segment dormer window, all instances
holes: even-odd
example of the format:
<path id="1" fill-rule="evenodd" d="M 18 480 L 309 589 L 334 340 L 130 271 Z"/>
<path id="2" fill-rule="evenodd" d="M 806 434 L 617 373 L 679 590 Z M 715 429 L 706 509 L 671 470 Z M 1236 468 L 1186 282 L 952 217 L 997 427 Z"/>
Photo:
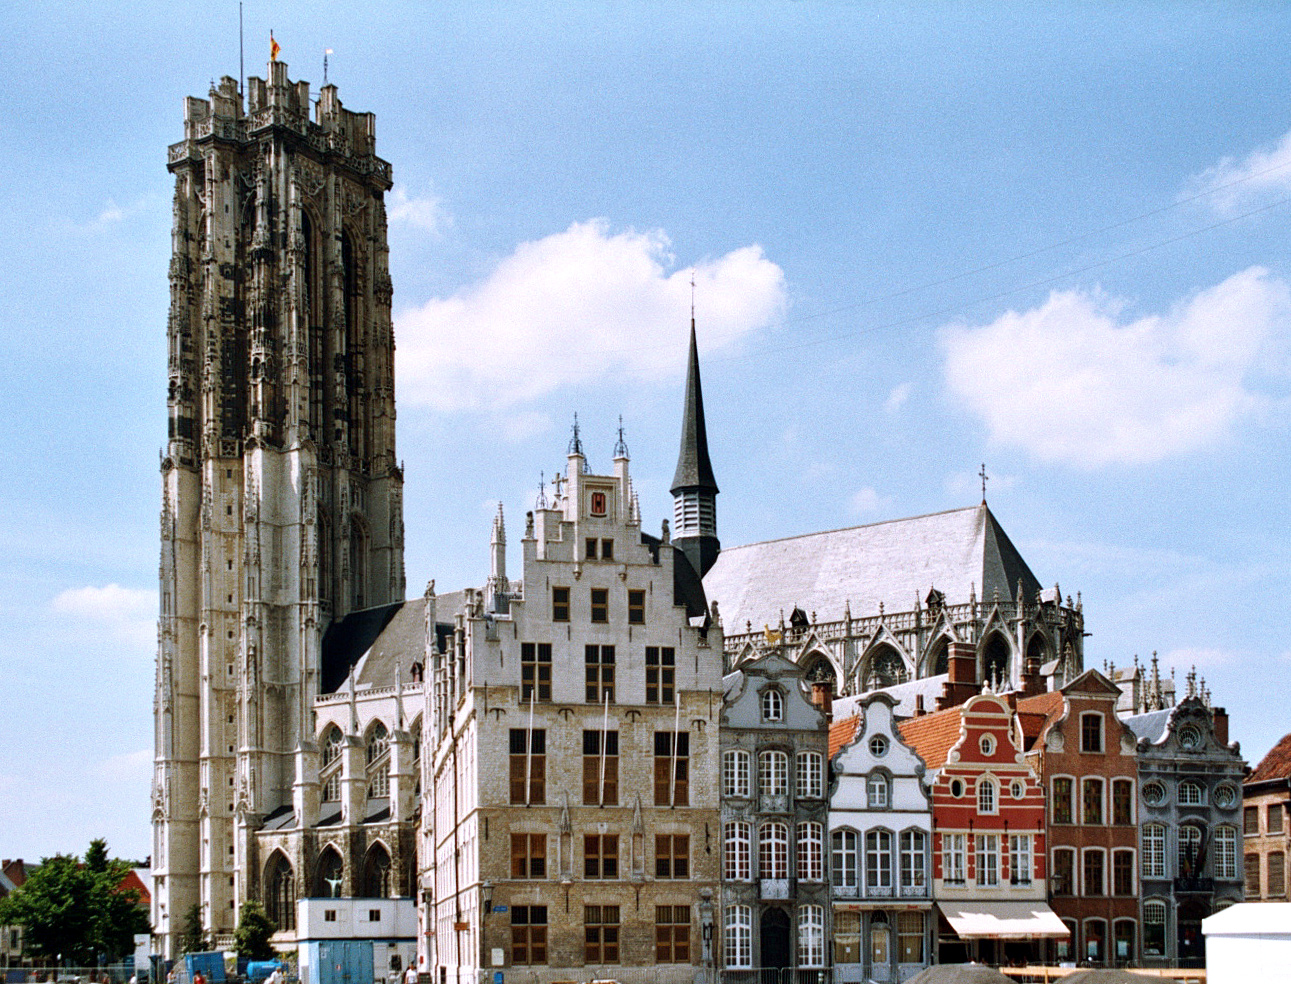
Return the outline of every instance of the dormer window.
<path id="1" fill-rule="evenodd" d="M 761 707 L 763 720 L 769 722 L 778 722 L 783 720 L 783 696 L 778 689 L 768 689 L 761 694 Z"/>

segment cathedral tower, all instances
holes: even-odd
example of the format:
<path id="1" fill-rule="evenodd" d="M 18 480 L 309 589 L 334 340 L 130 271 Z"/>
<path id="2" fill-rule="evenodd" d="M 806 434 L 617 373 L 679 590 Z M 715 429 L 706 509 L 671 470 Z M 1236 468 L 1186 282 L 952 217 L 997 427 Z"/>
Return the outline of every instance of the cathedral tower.
<path id="1" fill-rule="evenodd" d="M 168 167 L 175 177 L 168 339 L 168 437 L 162 464 L 159 644 L 155 703 L 156 747 L 152 805 L 154 886 L 152 921 L 166 955 L 172 955 L 186 913 L 197 904 L 205 927 L 218 936 L 233 932 L 241 900 L 258 896 L 253 834 L 268 817 L 302 812 L 295 799 L 308 799 L 313 746 L 312 706 L 319 687 L 321 637 L 328 624 L 349 612 L 403 600 L 402 474 L 396 458 L 393 345 L 384 194 L 391 186 L 391 166 L 374 154 L 374 115 L 343 110 L 335 86 L 324 85 L 312 100 L 308 82 L 289 82 L 286 63 L 270 62 L 268 79 L 248 78 L 245 108 L 237 81 L 225 76 L 208 97 L 186 100 L 184 139 L 169 148 Z"/>
<path id="2" fill-rule="evenodd" d="M 685 554 L 697 574 L 702 578 L 716 560 L 720 548 L 716 524 L 716 497 L 719 491 L 713 473 L 708 451 L 694 319 L 692 315 L 684 413 L 678 461 L 671 489 L 674 500 L 674 542 Z"/>

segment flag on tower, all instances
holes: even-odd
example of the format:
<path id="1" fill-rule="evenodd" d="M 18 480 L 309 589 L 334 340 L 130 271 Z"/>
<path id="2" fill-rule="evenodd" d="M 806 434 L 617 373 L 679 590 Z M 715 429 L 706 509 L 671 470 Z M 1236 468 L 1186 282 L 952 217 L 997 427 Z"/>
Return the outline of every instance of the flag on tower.
<path id="1" fill-rule="evenodd" d="M 276 62 L 281 49 L 277 41 L 275 40 L 271 30 L 271 43 L 270 47 L 271 61 Z"/>

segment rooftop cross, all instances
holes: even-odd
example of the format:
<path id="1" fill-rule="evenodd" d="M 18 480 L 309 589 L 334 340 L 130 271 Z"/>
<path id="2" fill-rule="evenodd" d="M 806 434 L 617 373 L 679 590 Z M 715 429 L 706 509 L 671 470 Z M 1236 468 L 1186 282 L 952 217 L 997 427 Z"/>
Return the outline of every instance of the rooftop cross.
<path id="1" fill-rule="evenodd" d="M 986 472 L 984 463 L 982 463 L 979 475 L 981 480 L 982 494 L 982 502 L 986 503 L 986 484 L 989 479 L 989 477 Z"/>

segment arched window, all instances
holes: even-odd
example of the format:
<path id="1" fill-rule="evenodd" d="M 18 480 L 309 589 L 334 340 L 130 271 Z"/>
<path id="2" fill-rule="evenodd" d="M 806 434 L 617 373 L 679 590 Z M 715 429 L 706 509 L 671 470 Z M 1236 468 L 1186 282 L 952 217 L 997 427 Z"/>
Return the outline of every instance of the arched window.
<path id="1" fill-rule="evenodd" d="M 735 821 L 724 824 L 724 878 L 729 881 L 748 881 L 752 879 L 751 856 L 751 826 L 748 822 Z"/>
<path id="2" fill-rule="evenodd" d="M 279 930 L 295 932 L 296 924 L 296 892 L 294 874 L 291 864 L 281 852 L 275 851 L 267 864 L 264 881 L 265 887 L 265 907 L 267 915 Z"/>
<path id="3" fill-rule="evenodd" d="M 1142 835 L 1143 854 L 1142 859 L 1142 877 L 1146 879 L 1165 877 L 1165 839 L 1166 831 L 1163 825 L 1156 823 L 1144 825 Z"/>
<path id="4" fill-rule="evenodd" d="M 1070 848 L 1055 848 L 1053 852 L 1053 868 L 1050 879 L 1052 894 L 1056 896 L 1071 896 L 1075 894 L 1075 851 Z"/>
<path id="5" fill-rule="evenodd" d="M 378 843 L 369 850 L 365 860 L 362 896 L 370 898 L 385 898 L 391 895 L 391 859 L 384 846 Z"/>
<path id="6" fill-rule="evenodd" d="M 978 779 L 976 787 L 978 812 L 984 814 L 993 814 L 997 812 L 997 791 L 994 781 L 986 776 Z"/>
<path id="7" fill-rule="evenodd" d="M 1179 828 L 1178 835 L 1178 877 L 1183 878 L 1195 878 L 1201 875 L 1201 870 L 1204 859 L 1201 854 L 1201 846 L 1203 838 L 1201 827 L 1189 824 Z"/>
<path id="8" fill-rule="evenodd" d="M 822 906 L 814 905 L 804 905 L 799 907 L 798 916 L 798 941 L 797 954 L 799 967 L 823 967 L 825 957 L 824 934 L 824 910 Z"/>
<path id="9" fill-rule="evenodd" d="M 890 895 L 892 887 L 892 834 L 885 830 L 871 830 L 866 833 L 865 842 L 866 891 L 868 895 Z"/>
<path id="10" fill-rule="evenodd" d="M 1082 822 L 1087 825 L 1102 825 L 1104 821 L 1103 801 L 1104 797 L 1104 783 L 1101 778 L 1091 777 L 1084 777 L 1081 785 L 1082 795 Z"/>
<path id="11" fill-rule="evenodd" d="M 824 796 L 823 773 L 823 756 L 818 752 L 799 752 L 796 756 L 796 771 L 795 794 L 798 799 L 820 799 Z"/>
<path id="12" fill-rule="evenodd" d="M 372 765 L 387 751 L 389 743 L 389 733 L 382 722 L 377 721 L 369 733 L 366 750 L 367 765 Z"/>
<path id="13" fill-rule="evenodd" d="M 848 829 L 842 829 L 831 832 L 831 883 L 837 888 L 852 890 L 847 894 L 852 895 L 858 883 L 858 836 L 855 831 Z"/>
<path id="14" fill-rule="evenodd" d="M 773 796 L 786 796 L 788 792 L 788 757 L 786 753 L 779 751 L 765 751 L 759 755 L 759 789 L 762 795 Z"/>
<path id="15" fill-rule="evenodd" d="M 900 882 L 903 894 L 918 895 L 924 894 L 926 887 L 926 834 L 919 830 L 906 830 L 900 834 Z"/>
<path id="16" fill-rule="evenodd" d="M 769 722 L 778 722 L 783 720 L 783 695 L 778 689 L 770 688 L 761 693 L 761 704 L 762 720 Z"/>
<path id="17" fill-rule="evenodd" d="M 890 803 L 889 788 L 889 780 L 887 774 L 880 772 L 873 772 L 866 778 L 867 802 L 868 809 L 887 809 Z"/>
<path id="18" fill-rule="evenodd" d="M 1117 919 L 1113 927 L 1113 956 L 1117 963 L 1122 965 L 1132 962 L 1135 958 L 1135 940 L 1136 930 L 1135 921 L 1131 919 Z"/>
<path id="19" fill-rule="evenodd" d="M 871 655 L 863 686 L 866 691 L 888 687 L 904 682 L 907 677 L 904 661 L 896 651 L 885 646 L 877 650 Z"/>
<path id="20" fill-rule="evenodd" d="M 351 518 L 350 531 L 351 611 L 363 610 L 370 603 L 367 595 L 368 557 L 368 538 L 363 522 L 355 515 Z"/>
<path id="21" fill-rule="evenodd" d="M 389 766 L 387 754 L 389 746 L 389 733 L 382 722 L 378 721 L 370 729 L 366 751 L 367 762 L 369 767 L 368 776 L 369 787 L 368 795 L 371 799 L 389 796 Z"/>
<path id="22" fill-rule="evenodd" d="M 1215 829 L 1215 848 L 1214 877 L 1221 879 L 1234 879 L 1238 877 L 1237 870 L 1237 832 L 1235 827 L 1224 825 Z"/>
<path id="23" fill-rule="evenodd" d="M 329 846 L 321 854 L 317 865 L 314 896 L 322 898 L 336 898 L 341 897 L 343 882 L 344 865 L 342 859 L 336 850 Z"/>
<path id="24" fill-rule="evenodd" d="M 723 753 L 723 796 L 730 798 L 748 798 L 750 794 L 750 756 L 747 751 L 739 750 L 733 750 Z"/>
<path id="25" fill-rule="evenodd" d="M 336 768 L 324 778 L 321 787 L 321 801 L 325 803 L 331 803 L 340 801 L 340 793 L 342 773 L 340 768 Z"/>
<path id="26" fill-rule="evenodd" d="M 1027 668 L 1029 672 L 1037 672 L 1046 660 L 1047 650 L 1043 635 L 1037 632 L 1033 634 L 1028 644 L 1026 654 Z"/>
<path id="27" fill-rule="evenodd" d="M 1106 872 L 1106 852 L 1100 848 L 1088 848 L 1083 853 L 1083 895 L 1087 897 L 1100 897 L 1107 894 L 1105 882 Z"/>
<path id="28" fill-rule="evenodd" d="M 1010 657 L 1010 648 L 1008 643 L 999 632 L 992 634 L 983 649 L 982 664 L 984 682 L 995 683 L 1008 683 L 1010 679 L 1009 667 Z"/>
<path id="29" fill-rule="evenodd" d="M 341 730 L 337 726 L 333 725 L 326 730 L 322 744 L 322 766 L 326 766 L 339 759 L 343 741 Z"/>
<path id="30" fill-rule="evenodd" d="M 788 829 L 786 825 L 778 822 L 763 824 L 759 831 L 759 877 L 768 880 L 784 880 L 788 878 Z"/>
<path id="31" fill-rule="evenodd" d="M 1105 920 L 1097 918 L 1092 918 L 1085 921 L 1084 928 L 1084 949 L 1081 958 L 1091 963 L 1103 963 L 1106 959 L 1106 939 L 1107 925 Z"/>
<path id="32" fill-rule="evenodd" d="M 931 676 L 948 674 L 948 639 L 943 635 L 938 637 L 930 649 L 925 661 L 926 675 Z"/>
<path id="33" fill-rule="evenodd" d="M 726 968 L 752 968 L 752 911 L 750 906 L 744 905 L 727 906 L 724 933 L 724 960 Z"/>
<path id="34" fill-rule="evenodd" d="M 1179 785 L 1179 803 L 1183 805 L 1202 805 L 1204 801 L 1204 793 L 1203 788 L 1199 782 L 1189 779 L 1182 781 Z"/>
<path id="35" fill-rule="evenodd" d="M 797 863 L 797 876 L 800 881 L 822 881 L 824 877 L 823 852 L 823 825 L 817 822 L 804 822 L 798 824 Z"/>

